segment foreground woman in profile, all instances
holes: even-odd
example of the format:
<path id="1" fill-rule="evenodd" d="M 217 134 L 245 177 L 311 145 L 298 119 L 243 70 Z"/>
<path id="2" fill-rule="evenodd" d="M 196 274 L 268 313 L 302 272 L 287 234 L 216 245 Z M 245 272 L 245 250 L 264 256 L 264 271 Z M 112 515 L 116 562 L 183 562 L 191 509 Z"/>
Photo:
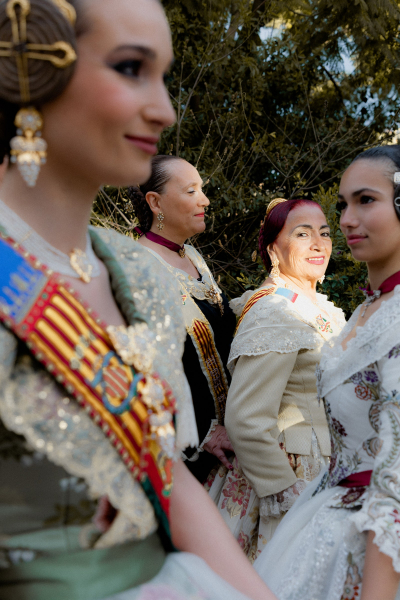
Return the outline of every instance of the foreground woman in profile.
<path id="1" fill-rule="evenodd" d="M 369 150 L 358 156 L 342 176 L 339 193 L 340 225 L 354 258 L 367 263 L 369 279 L 365 302 L 357 309 L 332 346 L 324 346 L 320 363 L 319 394 L 325 404 L 333 448 L 329 470 L 308 487 L 278 528 L 273 539 L 255 563 L 256 569 L 281 600 L 349 600 L 392 600 L 399 598 L 400 564 L 400 290 L 400 146 L 387 146 Z"/>
<path id="2" fill-rule="evenodd" d="M 175 119 L 162 78 L 172 59 L 170 35 L 162 8 L 155 0 L 84 0 L 71 3 L 61 0 L 5 0 L 0 2 L 1 154 L 11 152 L 11 162 L 1 186 L 0 225 L 0 408 L 2 444 L 0 458 L 0 597 L 4 600 L 84 600 L 121 597 L 131 599 L 268 599 L 274 597 L 247 564 L 204 491 L 175 456 L 197 437 L 180 361 L 184 331 L 175 290 L 139 245 L 113 232 L 87 229 L 93 200 L 102 182 L 123 186 L 149 178 L 150 159 L 161 131 Z M 165 549 L 173 546 L 184 552 L 168 556 Z M 175 437 L 175 416 L 179 425 Z"/>

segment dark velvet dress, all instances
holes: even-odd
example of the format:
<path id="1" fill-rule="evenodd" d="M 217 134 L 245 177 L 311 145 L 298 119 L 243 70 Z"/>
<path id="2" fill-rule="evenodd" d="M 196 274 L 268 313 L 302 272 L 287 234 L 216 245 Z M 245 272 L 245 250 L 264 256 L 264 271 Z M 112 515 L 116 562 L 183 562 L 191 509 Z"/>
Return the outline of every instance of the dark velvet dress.
<path id="1" fill-rule="evenodd" d="M 184 370 L 190 386 L 192 395 L 200 443 L 201 444 L 208 432 L 212 421 L 216 416 L 214 401 L 206 378 L 202 370 L 197 353 L 191 338 L 187 334 L 183 358 Z M 222 317 L 218 305 L 210 303 L 206 300 L 193 299 L 208 321 L 213 331 L 215 343 L 226 373 L 229 384 L 230 376 L 226 366 L 236 324 L 236 318 L 225 295 L 221 294 L 224 307 L 224 311 Z M 193 462 L 187 460 L 185 464 L 200 482 L 204 481 L 214 466 L 218 463 L 218 459 L 213 455 L 205 451 L 198 454 L 199 458 Z M 186 456 L 191 457 L 196 453 L 195 449 L 189 447 L 185 452 Z"/>

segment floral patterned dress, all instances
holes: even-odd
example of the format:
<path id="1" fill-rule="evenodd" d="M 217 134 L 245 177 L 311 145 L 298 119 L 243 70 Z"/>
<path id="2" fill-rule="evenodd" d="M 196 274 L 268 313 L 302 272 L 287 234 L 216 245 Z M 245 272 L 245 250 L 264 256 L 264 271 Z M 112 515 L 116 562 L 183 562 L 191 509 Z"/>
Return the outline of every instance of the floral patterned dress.
<path id="1" fill-rule="evenodd" d="M 361 594 L 367 535 L 369 529 L 375 533 L 374 541 L 380 551 L 392 559 L 395 571 L 400 571 L 400 287 L 396 286 L 394 295 L 380 306 L 343 350 L 341 344 L 355 325 L 361 308 L 357 309 L 333 346 L 323 348 L 319 376 L 319 393 L 324 400 L 332 442 L 332 455 L 329 469 L 308 487 L 283 520 L 271 542 L 255 563 L 256 570 L 281 600 L 351 600 L 360 598 Z M 362 487 L 346 488 L 337 485 L 342 479 L 366 471 L 372 471 L 370 485 Z"/>

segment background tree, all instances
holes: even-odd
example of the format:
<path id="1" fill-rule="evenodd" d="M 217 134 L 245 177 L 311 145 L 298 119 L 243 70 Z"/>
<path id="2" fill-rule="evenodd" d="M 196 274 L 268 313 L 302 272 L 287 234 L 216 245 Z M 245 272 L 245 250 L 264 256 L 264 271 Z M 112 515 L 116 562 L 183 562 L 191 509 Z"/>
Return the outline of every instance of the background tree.
<path id="1" fill-rule="evenodd" d="M 204 254 L 222 287 L 232 296 L 258 284 L 266 275 L 256 252 L 259 226 L 269 200 L 278 196 L 315 198 L 325 209 L 333 232 L 334 252 L 323 288 L 349 314 L 362 299 L 359 288 L 365 284 L 366 269 L 352 259 L 339 230 L 336 209 L 337 179 L 355 155 L 368 146 L 393 142 L 397 130 L 400 42 L 399 35 L 400 13 L 397 1 L 388 0 L 266 0 L 163 0 L 171 24 L 176 59 L 167 82 L 178 120 L 163 136 L 160 152 L 176 154 L 197 165 L 206 183 L 205 191 L 211 202 L 206 233 L 192 241 Z M 132 232 L 134 215 L 121 190 L 106 188 L 96 202 L 94 219 L 116 226 L 126 233 Z"/>

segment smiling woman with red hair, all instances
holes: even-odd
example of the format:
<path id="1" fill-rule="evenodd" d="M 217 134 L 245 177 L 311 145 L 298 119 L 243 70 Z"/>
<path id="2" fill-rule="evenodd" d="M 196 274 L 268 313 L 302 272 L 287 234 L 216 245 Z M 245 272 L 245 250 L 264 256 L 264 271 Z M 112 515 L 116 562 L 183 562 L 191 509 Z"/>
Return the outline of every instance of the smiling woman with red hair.
<path id="1" fill-rule="evenodd" d="M 233 471 L 227 472 L 221 467 L 215 479 L 210 478 L 210 494 L 216 502 L 226 522 L 250 559 L 254 559 L 270 539 L 281 519 L 307 485 L 326 463 L 330 454 L 330 442 L 324 410 L 317 402 L 315 370 L 324 341 L 339 333 L 344 323 L 343 312 L 316 291 L 317 281 L 323 278 L 332 250 L 329 227 L 319 205 L 309 200 L 287 200 L 279 198 L 269 204 L 259 238 L 260 253 L 269 276 L 258 290 L 246 292 L 242 297 L 231 302 L 231 306 L 240 318 L 228 361 L 233 378 L 228 394 L 225 424 L 236 454 Z"/>

